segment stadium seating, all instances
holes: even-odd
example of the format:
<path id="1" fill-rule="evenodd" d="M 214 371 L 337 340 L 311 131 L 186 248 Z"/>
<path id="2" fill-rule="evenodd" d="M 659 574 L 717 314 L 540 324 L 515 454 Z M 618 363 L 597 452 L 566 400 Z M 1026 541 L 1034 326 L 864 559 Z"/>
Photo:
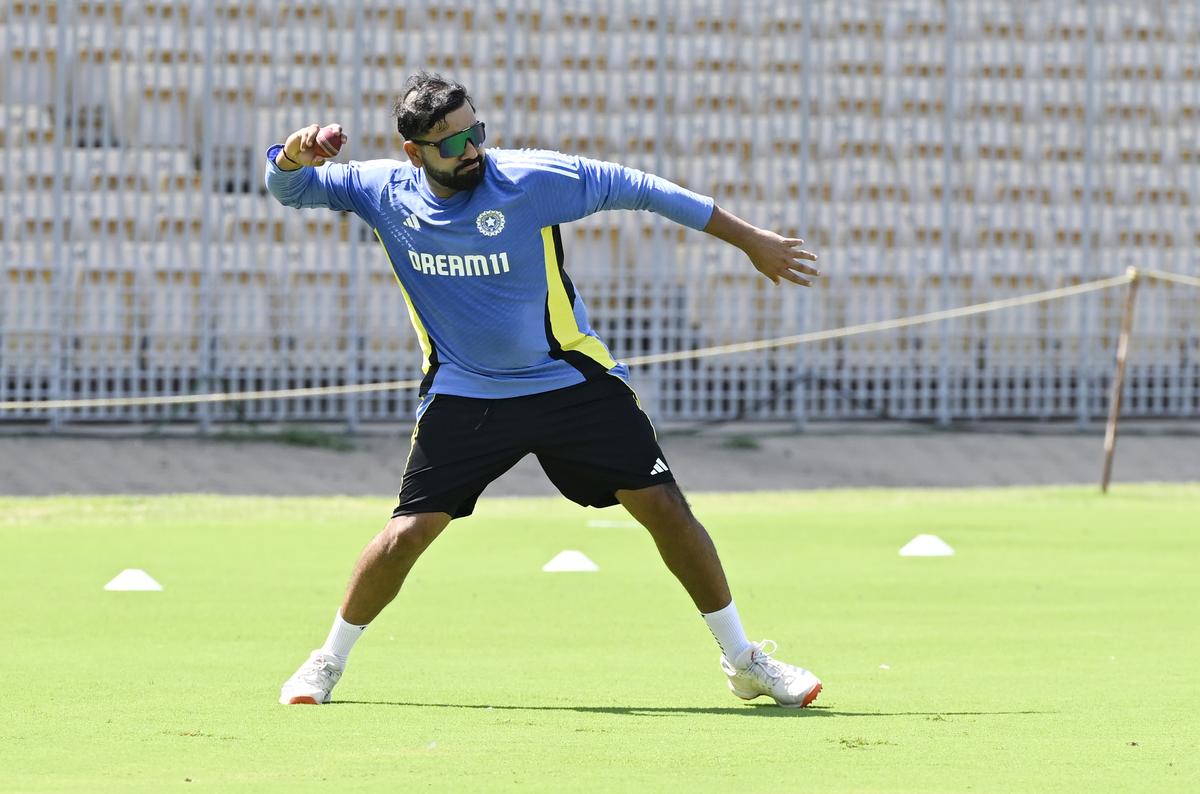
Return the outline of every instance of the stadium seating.
<path id="1" fill-rule="evenodd" d="M 388 271 L 357 220 L 338 213 L 285 211 L 262 193 L 262 150 L 302 123 L 338 121 L 348 127 L 350 159 L 395 158 L 399 144 L 389 106 L 408 73 L 425 67 L 463 78 L 489 127 L 489 145 L 553 147 L 660 172 L 748 218 L 809 240 L 832 275 L 803 299 L 769 290 L 738 253 L 638 216 L 607 216 L 566 230 L 568 267 L 624 355 L 651 344 L 629 328 L 648 322 L 658 346 L 683 340 L 672 324 L 689 327 L 694 345 L 789 333 L 1079 282 L 1136 264 L 1196 272 L 1200 150 L 1199 12 L 1183 0 L 1148 5 L 1095 0 L 1090 37 L 1088 3 L 908 0 L 892 4 L 744 2 L 670 2 L 520 0 L 488 6 L 457 0 L 418 3 L 257 0 L 22 0 L 0 6 L 0 244 L 24 258 L 6 278 L 32 296 L 58 255 L 70 261 L 71 358 L 80 368 L 207 369 L 258 383 L 272 365 L 284 373 L 351 371 L 351 361 L 393 375 L 414 364 L 415 346 Z M 897 404 L 917 414 L 931 405 L 926 383 L 912 372 L 968 364 L 968 349 L 994 367 L 954 403 L 971 416 L 1069 410 L 1070 392 L 1031 385 L 1040 409 L 1021 408 L 1022 367 L 1101 367 L 1112 340 L 1095 341 L 1117 312 L 1114 298 L 1095 296 L 955 324 L 949 337 L 935 326 L 749 360 L 755 368 L 806 360 L 825 374 L 806 412 L 811 416 L 864 415 L 861 402 L 839 397 L 838 372 L 872 373 L 894 379 Z M 1181 291 L 1159 287 L 1139 331 L 1150 366 L 1167 367 L 1198 345 L 1181 319 L 1197 309 Z M 198 332 L 206 306 L 215 307 L 214 361 L 205 361 Z M 45 355 L 50 337 L 12 336 L 13 310 L 5 308 L 0 333 Z M 1187 391 L 1155 386 L 1138 403 L 1151 413 Z M 731 377 L 740 363 L 700 363 L 694 377 Z M 697 387 L 683 381 L 658 392 L 692 395 L 689 411 L 703 413 Z M 795 405 L 766 409 L 790 417 Z"/>
<path id="2" fill-rule="evenodd" d="M 216 358 L 220 367 L 230 374 L 240 371 L 266 370 L 278 366 L 281 344 L 280 288 L 278 275 L 259 258 L 239 261 L 231 250 L 220 259 L 214 286 L 215 294 L 214 308 L 216 333 Z M 260 249 L 267 254 L 271 249 Z"/>
<path id="3" fill-rule="evenodd" d="M 8 244 L 1 249 L 4 260 L 3 287 L 0 291 L 0 328 L 4 329 L 0 354 L 4 366 L 23 369 L 45 369 L 53 365 L 61 313 L 58 308 L 58 299 L 64 287 L 50 263 L 50 253 L 44 244 Z"/>
<path id="4" fill-rule="evenodd" d="M 91 372 L 92 377 L 102 377 L 105 369 L 123 371 L 136 370 L 139 341 L 138 326 L 141 314 L 137 299 L 137 269 L 130 261 L 115 257 L 98 260 L 79 255 L 73 250 L 76 288 L 73 292 L 73 321 L 70 325 L 70 347 L 68 354 L 71 367 Z"/>
<path id="5" fill-rule="evenodd" d="M 204 328 L 206 287 L 204 271 L 173 258 L 157 265 L 143 266 L 139 271 L 138 295 L 143 319 L 140 367 L 152 370 L 173 369 L 199 373 L 205 366 Z M 136 250 L 142 263 L 153 262 L 153 254 L 145 250 L 146 246 L 139 246 Z"/>

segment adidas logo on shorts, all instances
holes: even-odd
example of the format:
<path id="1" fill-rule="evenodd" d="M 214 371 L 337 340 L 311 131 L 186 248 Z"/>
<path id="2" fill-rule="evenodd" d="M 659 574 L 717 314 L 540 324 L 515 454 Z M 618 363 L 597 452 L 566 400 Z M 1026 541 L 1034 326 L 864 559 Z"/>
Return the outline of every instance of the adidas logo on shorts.
<path id="1" fill-rule="evenodd" d="M 657 475 L 669 471 L 669 468 L 661 458 L 657 458 L 654 467 L 652 468 L 651 475 Z"/>

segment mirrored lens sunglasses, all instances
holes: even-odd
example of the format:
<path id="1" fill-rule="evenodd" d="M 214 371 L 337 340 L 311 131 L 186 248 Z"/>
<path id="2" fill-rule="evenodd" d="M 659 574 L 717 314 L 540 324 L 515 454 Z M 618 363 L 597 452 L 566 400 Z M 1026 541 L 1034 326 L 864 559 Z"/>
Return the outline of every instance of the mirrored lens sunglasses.
<path id="1" fill-rule="evenodd" d="M 436 146 L 442 158 L 457 158 L 463 154 L 468 140 L 476 147 L 482 146 L 486 139 L 485 123 L 478 122 L 472 126 L 438 141 L 428 141 L 412 139 L 413 143 L 421 145 Z"/>

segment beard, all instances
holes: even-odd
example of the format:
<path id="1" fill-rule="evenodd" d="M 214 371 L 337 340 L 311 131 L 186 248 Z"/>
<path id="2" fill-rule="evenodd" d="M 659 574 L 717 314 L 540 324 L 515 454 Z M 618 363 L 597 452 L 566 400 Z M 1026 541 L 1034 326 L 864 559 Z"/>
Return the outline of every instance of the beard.
<path id="1" fill-rule="evenodd" d="M 449 189 L 457 191 L 471 190 L 482 182 L 484 175 L 484 156 L 482 152 L 477 158 L 460 164 L 454 171 L 441 171 L 433 168 L 427 164 L 424 166 L 426 174 L 430 179 Z M 464 171 L 477 163 L 478 167 L 470 171 Z"/>

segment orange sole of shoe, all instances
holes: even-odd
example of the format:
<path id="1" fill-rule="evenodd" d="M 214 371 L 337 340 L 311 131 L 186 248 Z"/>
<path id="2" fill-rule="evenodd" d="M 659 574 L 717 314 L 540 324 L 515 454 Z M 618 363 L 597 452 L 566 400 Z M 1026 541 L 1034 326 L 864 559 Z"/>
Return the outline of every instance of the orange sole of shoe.
<path id="1" fill-rule="evenodd" d="M 318 705 L 318 702 L 313 697 L 307 696 L 298 696 L 290 699 L 289 701 L 289 705 Z"/>
<path id="2" fill-rule="evenodd" d="M 807 707 L 815 700 L 822 690 L 822 684 L 817 684 L 804 698 L 801 702 L 788 704 L 779 703 L 780 706 L 785 708 L 802 709 Z"/>

